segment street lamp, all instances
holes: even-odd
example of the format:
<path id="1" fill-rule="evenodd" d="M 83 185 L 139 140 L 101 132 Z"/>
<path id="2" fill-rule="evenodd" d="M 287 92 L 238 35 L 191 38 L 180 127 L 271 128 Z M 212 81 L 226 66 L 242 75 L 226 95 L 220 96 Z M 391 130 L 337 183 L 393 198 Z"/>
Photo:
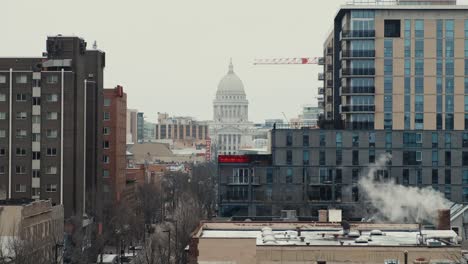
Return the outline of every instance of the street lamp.
<path id="1" fill-rule="evenodd" d="M 166 263 L 170 264 L 171 248 L 171 237 L 170 233 L 171 235 L 171 231 L 170 229 L 168 230 L 163 230 L 164 233 L 168 233 L 168 255 L 167 260 L 168 262 Z"/>

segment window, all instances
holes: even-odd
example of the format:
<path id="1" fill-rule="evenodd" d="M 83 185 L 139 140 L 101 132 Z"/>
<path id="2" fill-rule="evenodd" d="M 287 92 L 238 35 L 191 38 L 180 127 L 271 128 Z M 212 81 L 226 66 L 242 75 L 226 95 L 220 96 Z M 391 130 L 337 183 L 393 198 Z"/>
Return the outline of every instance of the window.
<path id="1" fill-rule="evenodd" d="M 5 166 L 1 165 L 3 166 L 0 166 L 0 174 L 5 174 Z"/>
<path id="2" fill-rule="evenodd" d="M 6 154 L 6 149 L 4 148 L 0 148 L 0 156 L 5 156 Z"/>
<path id="3" fill-rule="evenodd" d="M 5 120 L 6 118 L 6 112 L 0 112 L 0 120 Z"/>
<path id="4" fill-rule="evenodd" d="M 451 135 L 450 133 L 446 133 L 445 136 L 445 148 L 451 148 Z"/>
<path id="5" fill-rule="evenodd" d="M 369 147 L 375 147 L 375 132 L 369 132 Z"/>
<path id="6" fill-rule="evenodd" d="M 409 169 L 403 169 L 403 182 L 402 180 L 403 185 L 409 185 Z"/>
<path id="7" fill-rule="evenodd" d="M 58 116 L 58 113 L 56 112 L 47 112 L 46 118 L 49 120 L 57 120 Z"/>
<path id="8" fill-rule="evenodd" d="M 55 148 L 47 148 L 47 156 L 56 156 L 57 154 L 57 149 Z"/>
<path id="9" fill-rule="evenodd" d="M 273 168 L 267 168 L 266 171 L 266 180 L 267 184 L 272 184 L 273 182 Z"/>
<path id="10" fill-rule="evenodd" d="M 39 97 L 33 97 L 32 100 L 32 105 L 41 105 L 41 98 Z"/>
<path id="11" fill-rule="evenodd" d="M 308 150 L 303 150 L 303 165 L 309 165 L 309 158 L 310 160 L 309 152 Z"/>
<path id="12" fill-rule="evenodd" d="M 46 132 L 47 139 L 48 138 L 57 138 L 58 133 L 57 130 L 49 129 Z"/>
<path id="13" fill-rule="evenodd" d="M 432 133 L 432 148 L 438 148 L 438 133 L 434 133 L 436 132 Z"/>
<path id="14" fill-rule="evenodd" d="M 421 169 L 417 169 L 416 172 L 417 184 L 420 185 L 422 184 L 422 171 Z"/>
<path id="15" fill-rule="evenodd" d="M 0 83 L 6 83 L 6 76 L 2 74 L 0 74 Z"/>
<path id="16" fill-rule="evenodd" d="M 49 84 L 54 84 L 58 83 L 59 78 L 58 75 L 52 74 L 54 75 L 48 75 L 46 78 L 46 82 Z"/>
<path id="17" fill-rule="evenodd" d="M 110 163 L 110 157 L 106 155 L 103 155 L 103 162 L 107 164 Z"/>
<path id="18" fill-rule="evenodd" d="M 403 165 L 421 165 L 422 157 L 422 152 L 420 151 L 403 151 Z"/>
<path id="19" fill-rule="evenodd" d="M 424 20 L 415 20 L 415 38 L 424 38 Z"/>
<path id="20" fill-rule="evenodd" d="M 37 152 L 33 151 L 32 154 L 32 159 L 35 160 L 40 160 L 40 156 L 41 156 L 40 152 Z"/>
<path id="21" fill-rule="evenodd" d="M 40 142 L 40 134 L 38 133 L 33 133 L 32 136 L 32 142 Z"/>
<path id="22" fill-rule="evenodd" d="M 26 185 L 20 184 L 16 184 L 15 187 L 15 191 L 18 192 L 26 192 Z"/>
<path id="23" fill-rule="evenodd" d="M 468 184 L 468 171 L 466 168 L 464 171 L 463 169 L 462 184 Z"/>
<path id="24" fill-rule="evenodd" d="M 17 75 L 16 78 L 16 83 L 20 84 L 24 84 L 27 83 L 28 79 L 26 74 L 19 74 L 21 75 Z"/>
<path id="25" fill-rule="evenodd" d="M 340 132 L 336 132 L 336 147 L 342 147 L 342 133 Z"/>
<path id="26" fill-rule="evenodd" d="M 438 152 L 437 150 L 433 150 L 432 153 L 432 166 L 438 166 Z"/>
<path id="27" fill-rule="evenodd" d="M 16 156 L 26 156 L 26 149 L 24 148 L 16 148 Z"/>
<path id="28" fill-rule="evenodd" d="M 40 178 L 40 170 L 32 170 L 33 178 Z"/>
<path id="29" fill-rule="evenodd" d="M 286 153 L 286 164 L 288 165 L 292 165 L 292 152 L 291 150 L 287 150 Z"/>
<path id="30" fill-rule="evenodd" d="M 319 136 L 320 138 L 320 145 L 321 147 L 326 146 L 326 138 L 325 133 L 321 131 Z"/>
<path id="31" fill-rule="evenodd" d="M 40 124 L 41 120 L 41 117 L 39 115 L 36 115 L 32 116 L 32 123 L 35 124 Z"/>
<path id="32" fill-rule="evenodd" d="M 25 174 L 26 172 L 26 168 L 23 166 L 16 166 L 16 174 Z"/>
<path id="33" fill-rule="evenodd" d="M 352 165 L 359 165 L 359 151 L 357 150 L 353 150 L 352 155 Z"/>
<path id="34" fill-rule="evenodd" d="M 104 101 L 104 105 L 105 107 L 109 107 L 111 104 L 111 99 L 107 98 L 105 98 Z"/>
<path id="35" fill-rule="evenodd" d="M 58 94 L 48 94 L 46 98 L 47 102 L 57 102 L 58 100 Z"/>
<path id="36" fill-rule="evenodd" d="M 326 164 L 326 160 L 325 151 L 321 150 L 319 153 L 319 165 L 324 166 Z"/>
<path id="37" fill-rule="evenodd" d="M 103 127 L 103 134 L 106 135 L 110 135 L 110 127 Z"/>
<path id="38" fill-rule="evenodd" d="M 27 118 L 27 113 L 25 112 L 17 112 L 16 115 L 16 119 L 19 120 L 23 120 Z"/>
<path id="39" fill-rule="evenodd" d="M 110 112 L 104 112 L 104 121 L 110 120 Z"/>
<path id="40" fill-rule="evenodd" d="M 292 133 L 288 131 L 286 137 L 286 146 L 292 146 L 293 142 L 292 135 Z"/>
<path id="41" fill-rule="evenodd" d="M 445 151 L 445 165 L 447 166 L 451 166 L 451 151 Z"/>
<path id="42" fill-rule="evenodd" d="M 46 174 L 56 174 L 57 172 L 57 167 L 53 166 L 49 166 L 47 167 L 46 168 Z"/>
<path id="43" fill-rule="evenodd" d="M 110 142 L 106 140 L 104 140 L 103 143 L 103 148 L 105 149 L 109 149 L 110 147 Z"/>
<path id="44" fill-rule="evenodd" d="M 342 169 L 336 169 L 335 176 L 335 183 L 340 184 L 342 183 Z"/>
<path id="45" fill-rule="evenodd" d="M 451 186 L 447 186 L 446 185 L 444 194 L 445 198 L 450 200 L 451 198 Z"/>
<path id="46" fill-rule="evenodd" d="M 463 187 L 463 200 L 464 202 L 468 202 L 468 187 Z"/>
<path id="47" fill-rule="evenodd" d="M 110 177 L 110 173 L 109 170 L 104 169 L 103 172 L 103 178 L 109 178 Z"/>
<path id="48" fill-rule="evenodd" d="M 6 94 L 2 93 L 0 93 L 0 102 L 5 102 L 6 100 Z"/>
<path id="49" fill-rule="evenodd" d="M 309 135 L 303 135 L 303 146 L 305 147 L 309 146 Z"/>
<path id="50" fill-rule="evenodd" d="M 46 184 L 46 192 L 56 192 L 57 190 L 57 184 Z"/>
<path id="51" fill-rule="evenodd" d="M 464 151 L 463 150 L 462 157 L 462 166 L 468 166 L 468 152 Z"/>
<path id="52" fill-rule="evenodd" d="M 451 182 L 451 171 L 450 169 L 446 169 L 445 172 L 445 184 L 451 184 L 452 180 Z"/>
<path id="53" fill-rule="evenodd" d="M 463 133 L 462 140 L 462 144 L 463 148 L 468 148 L 468 133 Z"/>
<path id="54" fill-rule="evenodd" d="M 17 129 L 16 132 L 16 138 L 25 138 L 27 135 L 27 131 L 22 129 Z"/>
<path id="55" fill-rule="evenodd" d="M 6 131 L 2 129 L 0 129 L 0 138 L 5 138 L 6 136 Z"/>
<path id="56" fill-rule="evenodd" d="M 353 132 L 352 137 L 352 146 L 355 147 L 359 147 L 359 134 L 357 132 Z"/>
<path id="57" fill-rule="evenodd" d="M 337 149 L 336 152 L 336 165 L 342 165 L 343 155 L 343 154 L 341 149 Z"/>
<path id="58" fill-rule="evenodd" d="M 19 102 L 24 102 L 28 99 L 27 98 L 26 94 L 21 93 L 17 93 L 19 94 L 16 94 L 16 101 Z"/>
<path id="59" fill-rule="evenodd" d="M 286 181 L 286 183 L 293 183 L 293 173 L 292 168 L 287 168 Z"/>
<path id="60" fill-rule="evenodd" d="M 438 170 L 436 169 L 432 169 L 432 184 L 438 184 Z"/>

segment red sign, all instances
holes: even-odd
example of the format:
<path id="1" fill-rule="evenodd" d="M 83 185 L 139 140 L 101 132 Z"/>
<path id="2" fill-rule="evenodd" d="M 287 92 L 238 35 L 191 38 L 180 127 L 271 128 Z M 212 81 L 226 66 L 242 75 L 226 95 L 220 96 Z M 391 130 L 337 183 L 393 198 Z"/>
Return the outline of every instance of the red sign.
<path id="1" fill-rule="evenodd" d="M 218 162 L 221 163 L 249 163 L 250 161 L 249 157 L 245 155 L 219 155 L 218 158 Z"/>
<path id="2" fill-rule="evenodd" d="M 205 157 L 206 161 L 209 161 L 207 162 L 211 161 L 211 140 L 209 139 L 207 140 L 206 141 L 206 146 Z"/>

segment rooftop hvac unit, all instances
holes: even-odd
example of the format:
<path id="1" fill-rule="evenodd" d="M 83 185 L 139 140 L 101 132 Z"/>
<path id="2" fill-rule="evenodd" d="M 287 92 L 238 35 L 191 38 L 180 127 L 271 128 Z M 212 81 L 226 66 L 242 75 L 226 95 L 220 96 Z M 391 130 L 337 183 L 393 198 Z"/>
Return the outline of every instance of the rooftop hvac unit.
<path id="1" fill-rule="evenodd" d="M 281 210 L 281 220 L 286 221 L 297 221 L 297 215 L 296 210 Z"/>

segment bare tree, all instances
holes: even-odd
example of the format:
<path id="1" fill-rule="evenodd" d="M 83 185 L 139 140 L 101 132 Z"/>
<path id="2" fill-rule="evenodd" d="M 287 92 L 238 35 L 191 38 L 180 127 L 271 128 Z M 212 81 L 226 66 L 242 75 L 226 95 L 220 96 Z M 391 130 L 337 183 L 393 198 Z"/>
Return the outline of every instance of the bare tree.
<path id="1" fill-rule="evenodd" d="M 154 233 L 145 241 L 142 252 L 138 255 L 135 261 L 135 264 L 170 264 L 170 251 L 169 247 L 170 239 L 168 235 L 163 231 L 167 231 L 168 227 L 163 224 L 159 224 L 156 228 Z"/>

